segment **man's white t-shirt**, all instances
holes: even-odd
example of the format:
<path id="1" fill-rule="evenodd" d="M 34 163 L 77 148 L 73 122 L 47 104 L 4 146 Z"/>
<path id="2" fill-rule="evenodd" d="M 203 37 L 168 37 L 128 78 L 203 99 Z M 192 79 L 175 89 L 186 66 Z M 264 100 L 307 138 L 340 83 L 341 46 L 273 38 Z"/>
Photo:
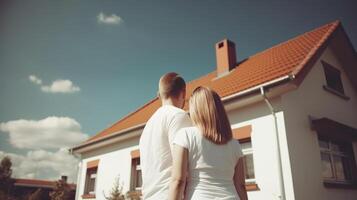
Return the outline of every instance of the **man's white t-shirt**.
<path id="1" fill-rule="evenodd" d="M 185 111 L 176 107 L 169 105 L 164 105 L 159 108 L 147 122 L 142 134 L 139 142 L 142 177 L 143 184 L 142 185 L 143 200 L 163 200 L 168 199 L 168 193 L 171 176 L 172 160 L 172 153 L 171 151 L 173 143 L 172 143 L 176 133 L 182 128 L 191 126 L 191 120 Z"/>

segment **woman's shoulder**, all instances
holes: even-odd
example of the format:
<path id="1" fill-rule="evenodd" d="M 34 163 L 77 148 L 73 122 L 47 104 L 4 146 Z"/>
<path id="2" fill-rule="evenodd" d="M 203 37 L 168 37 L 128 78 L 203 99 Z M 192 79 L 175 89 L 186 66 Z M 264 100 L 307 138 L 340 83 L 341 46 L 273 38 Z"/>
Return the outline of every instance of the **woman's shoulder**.
<path id="1" fill-rule="evenodd" d="M 234 139 L 231 139 L 229 142 L 231 151 L 234 152 L 235 157 L 238 158 L 242 156 L 243 155 L 242 150 L 242 148 L 238 140 Z"/>
<path id="2" fill-rule="evenodd" d="M 181 128 L 178 134 L 183 134 L 187 135 L 188 138 L 192 138 L 200 134 L 199 129 L 197 127 L 193 126 L 189 127 Z"/>

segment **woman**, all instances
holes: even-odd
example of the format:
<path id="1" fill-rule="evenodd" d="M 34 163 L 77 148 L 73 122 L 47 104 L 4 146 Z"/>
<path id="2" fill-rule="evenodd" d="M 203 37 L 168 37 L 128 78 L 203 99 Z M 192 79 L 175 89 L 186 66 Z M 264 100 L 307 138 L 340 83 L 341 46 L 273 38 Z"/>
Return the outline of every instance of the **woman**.
<path id="1" fill-rule="evenodd" d="M 169 193 L 169 200 L 176 200 L 189 199 L 196 200 L 247 200 L 247 194 L 245 188 L 245 182 L 242 157 L 243 155 L 238 141 L 232 139 L 232 132 L 228 118 L 223 105 L 218 94 L 212 90 L 206 87 L 198 87 L 193 92 L 189 101 L 190 115 L 195 127 L 184 128 L 178 131 L 174 140 L 172 176 Z"/>

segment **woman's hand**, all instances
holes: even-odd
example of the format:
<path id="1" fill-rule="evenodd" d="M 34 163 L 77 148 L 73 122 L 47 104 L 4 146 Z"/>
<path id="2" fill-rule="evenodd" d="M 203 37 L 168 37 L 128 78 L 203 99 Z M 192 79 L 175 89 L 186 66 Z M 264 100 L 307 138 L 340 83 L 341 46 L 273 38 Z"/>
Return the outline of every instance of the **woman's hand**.
<path id="1" fill-rule="evenodd" d="M 172 170 L 171 181 L 169 191 L 169 200 L 182 200 L 184 196 L 186 181 L 188 165 L 188 150 L 185 148 L 175 144 L 173 148 L 173 161 Z"/>

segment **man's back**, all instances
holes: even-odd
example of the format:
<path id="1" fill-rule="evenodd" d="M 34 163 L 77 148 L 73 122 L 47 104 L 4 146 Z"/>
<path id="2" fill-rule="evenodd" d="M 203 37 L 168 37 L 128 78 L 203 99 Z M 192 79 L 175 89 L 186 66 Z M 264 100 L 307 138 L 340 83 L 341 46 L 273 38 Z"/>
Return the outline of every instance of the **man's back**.
<path id="1" fill-rule="evenodd" d="M 171 175 L 172 158 L 171 151 L 171 147 L 174 136 L 179 129 L 186 127 L 191 126 L 191 122 L 188 116 L 182 109 L 169 105 L 162 105 L 148 121 L 141 136 L 139 144 L 143 183 L 142 190 L 144 200 L 164 200 L 168 198 L 168 191 Z"/>

